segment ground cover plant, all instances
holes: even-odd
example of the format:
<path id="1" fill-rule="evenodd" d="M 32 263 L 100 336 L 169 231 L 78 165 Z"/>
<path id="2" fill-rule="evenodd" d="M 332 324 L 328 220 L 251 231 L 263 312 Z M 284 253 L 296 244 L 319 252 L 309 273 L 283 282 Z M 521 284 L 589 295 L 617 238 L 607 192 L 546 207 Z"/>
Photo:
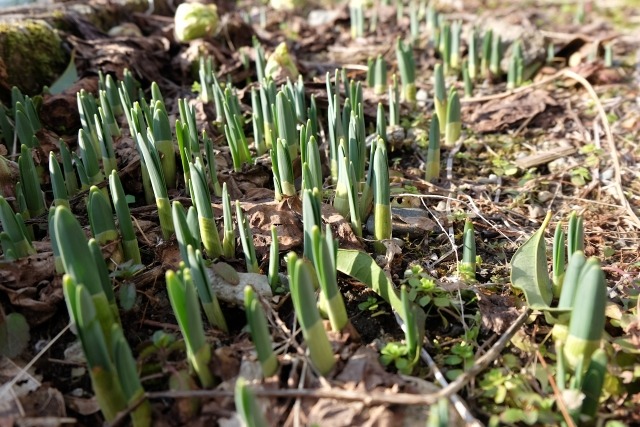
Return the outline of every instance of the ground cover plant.
<path id="1" fill-rule="evenodd" d="M 37 17 L 55 30 L 70 52 L 68 69 L 38 92 L 5 83 L 0 86 L 0 244 L 0 408 L 7 425 L 256 425 L 635 425 L 640 423 L 639 229 L 638 75 L 633 32 L 626 27 L 639 17 L 631 4 L 602 5 L 588 2 L 456 3 L 382 0 L 378 2 L 321 3 L 288 2 L 144 3 L 144 7 L 87 4 L 91 13 L 84 15 L 70 5 L 42 7 Z M 34 10 L 20 7 L 10 12 L 25 16 Z"/>

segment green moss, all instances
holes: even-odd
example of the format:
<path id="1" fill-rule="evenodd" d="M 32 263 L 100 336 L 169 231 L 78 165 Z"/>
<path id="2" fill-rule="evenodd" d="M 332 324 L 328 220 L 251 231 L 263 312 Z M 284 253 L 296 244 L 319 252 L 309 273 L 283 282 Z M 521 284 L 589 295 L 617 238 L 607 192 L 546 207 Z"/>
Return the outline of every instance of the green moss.
<path id="1" fill-rule="evenodd" d="M 45 84 L 50 85 L 64 69 L 68 61 L 67 55 L 62 46 L 61 40 L 56 31 L 43 21 L 35 20 L 25 20 L 16 22 L 0 22 L 0 70 L 6 72 L 6 78 L 1 89 L 3 98 L 7 96 L 7 92 L 13 85 L 17 86 L 27 94 L 39 93 Z"/>

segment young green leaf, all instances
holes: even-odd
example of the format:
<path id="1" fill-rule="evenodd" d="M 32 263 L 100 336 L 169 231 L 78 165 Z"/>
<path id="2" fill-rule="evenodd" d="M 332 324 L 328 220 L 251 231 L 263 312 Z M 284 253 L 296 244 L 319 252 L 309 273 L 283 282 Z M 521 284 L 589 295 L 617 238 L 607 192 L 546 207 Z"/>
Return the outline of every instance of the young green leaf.
<path id="1" fill-rule="evenodd" d="M 553 296 L 551 284 L 547 271 L 547 266 L 546 249 L 544 237 L 545 230 L 551 218 L 551 212 L 549 212 L 538 231 L 531 236 L 516 252 L 512 258 L 511 263 L 511 282 L 513 287 L 523 292 L 529 307 L 535 309 L 543 309 L 548 308 Z"/>

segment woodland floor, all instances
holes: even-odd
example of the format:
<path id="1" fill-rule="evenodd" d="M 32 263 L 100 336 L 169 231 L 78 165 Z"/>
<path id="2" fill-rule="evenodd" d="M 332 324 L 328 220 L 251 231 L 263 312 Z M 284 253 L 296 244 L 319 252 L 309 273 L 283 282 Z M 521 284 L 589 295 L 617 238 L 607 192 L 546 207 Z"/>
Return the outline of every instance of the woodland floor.
<path id="1" fill-rule="evenodd" d="M 424 180 L 425 148 L 415 136 L 427 131 L 432 109 L 432 71 L 438 59 L 425 33 L 416 44 L 417 85 L 426 95 L 414 110 L 405 104 L 401 120 L 407 136 L 390 151 L 393 206 L 421 208 L 427 215 L 393 236 L 402 239 L 401 251 L 380 262 L 398 285 L 409 267 L 418 265 L 437 282 L 427 312 L 425 348 L 449 382 L 489 350 L 521 314 L 524 300 L 511 289 L 509 261 L 518 247 L 538 229 L 548 210 L 554 214 L 546 235 L 550 242 L 556 224 L 575 210 L 584 217 L 585 253 L 599 258 L 605 270 L 610 301 L 605 339 L 612 359 L 599 421 L 619 420 L 628 425 L 640 425 L 640 331 L 638 303 L 640 260 L 640 146 L 639 71 L 637 64 L 640 10 L 624 2 L 588 2 L 584 24 L 574 24 L 576 3 L 560 1 L 505 2 L 452 2 L 439 8 L 450 19 L 461 19 L 464 25 L 519 27 L 556 46 L 555 62 L 543 64 L 528 84 L 507 92 L 504 79 L 477 84 L 472 97 L 463 98 L 463 136 L 454 149 L 444 149 L 442 178 L 432 184 Z M 251 36 L 256 35 L 269 54 L 280 41 L 286 40 L 304 78 L 307 92 L 316 94 L 323 126 L 326 122 L 325 73 L 344 66 L 349 77 L 364 81 L 367 58 L 382 54 L 395 70 L 395 39 L 409 34 L 409 18 L 396 22 L 395 8 L 381 8 L 377 30 L 355 40 L 350 37 L 348 7 L 341 7 L 325 24 L 310 26 L 307 10 L 288 14 L 267 10 L 265 27 L 258 24 L 258 9 L 246 3 L 218 5 L 224 29 L 214 38 L 180 45 L 173 38 L 173 17 L 140 13 L 125 18 L 138 26 L 144 36 L 111 37 L 78 16 L 68 17 L 75 25 L 62 38 L 75 50 L 79 81 L 60 95 L 45 97 L 40 117 L 50 134 L 41 140 L 45 157 L 37 159 L 44 165 L 59 136 L 75 148 L 79 122 L 75 94 L 80 88 L 96 92 L 98 70 L 120 77 L 127 66 L 146 89 L 155 80 L 161 87 L 170 117 L 176 119 L 178 98 L 189 98 L 197 107 L 198 119 L 217 143 L 219 178 L 249 214 L 261 268 L 267 269 L 271 222 L 282 224 L 281 254 L 302 248 L 301 207 L 297 199 L 275 204 L 268 155 L 238 174 L 232 171 L 229 153 L 219 129 L 210 124 L 215 117 L 212 105 L 203 105 L 191 88 L 196 75 L 191 64 L 200 51 L 213 55 L 218 76 L 233 81 L 248 112 L 251 105 L 247 79 L 256 80 L 252 61 L 245 67 L 242 52 L 252 56 Z M 272 425 L 416 425 L 425 423 L 428 407 L 398 402 L 392 395 L 425 394 L 438 390 L 434 372 L 424 363 L 409 377 L 379 363 L 379 349 L 388 342 L 404 339 L 390 307 L 363 285 L 341 276 L 340 283 L 355 333 L 331 337 L 340 360 L 333 376 L 318 378 L 294 346 L 280 356 L 283 368 L 260 386 L 263 406 Z M 137 301 L 132 310 L 120 312 L 128 342 L 144 367 L 142 377 L 153 406 L 155 425 L 208 425 L 234 418 L 233 386 L 237 373 L 249 374 L 257 369 L 242 308 L 223 304 L 231 333 L 207 330 L 215 355 L 212 367 L 221 384 L 201 398 L 173 399 L 168 378 L 186 365 L 183 351 L 150 351 L 151 336 L 159 329 L 181 338 L 164 286 L 164 271 L 176 267 L 179 257 L 176 241 L 162 241 L 155 206 L 144 206 L 137 153 L 129 135 L 117 141 L 118 168 L 127 193 L 136 197 L 131 213 L 137 221 L 144 268 L 132 277 L 115 277 L 115 287 L 128 280 L 136 285 Z M 11 381 L 28 362 L 34 362 L 11 390 L 0 394 L 0 425 L 58 425 L 66 422 L 95 427 L 102 420 L 75 337 L 69 329 L 59 276 L 54 276 L 45 218 L 30 221 L 43 227 L 36 256 L 0 265 L 0 300 L 6 313 L 18 311 L 29 320 L 31 340 L 20 357 L 0 360 L 0 383 Z M 457 391 L 461 403 L 478 422 L 505 425 L 558 425 L 563 421 L 549 380 L 553 375 L 553 347 L 543 315 L 533 315 L 516 331 L 506 347 Z M 456 275 L 464 217 L 473 218 L 480 263 L 476 282 L 463 281 Z M 273 339 L 281 345 L 296 342 L 290 298 L 284 293 L 272 299 Z M 589 62 L 589 51 L 612 41 L 615 64 L 605 68 L 601 56 Z M 340 246 L 373 251 L 368 240 L 358 241 L 343 223 Z M 365 112 L 368 123 L 374 123 L 377 103 L 387 101 L 365 88 Z M 74 213 L 87 225 L 83 194 L 71 201 Z M 169 197 L 190 205 L 183 183 Z M 388 401 L 364 402 L 372 392 L 387 393 Z M 237 259 L 226 262 L 244 272 L 240 248 Z M 578 64 L 570 68 L 566 61 L 577 54 Z M 451 414 L 464 425 L 451 404 Z M 399 211 L 397 222 L 408 222 Z"/>

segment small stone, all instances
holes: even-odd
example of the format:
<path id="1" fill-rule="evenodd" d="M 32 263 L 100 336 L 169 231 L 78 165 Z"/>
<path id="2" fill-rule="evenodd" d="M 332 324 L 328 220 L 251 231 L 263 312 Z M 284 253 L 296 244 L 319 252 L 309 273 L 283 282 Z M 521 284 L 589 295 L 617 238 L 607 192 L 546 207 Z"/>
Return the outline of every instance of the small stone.
<path id="1" fill-rule="evenodd" d="M 538 193 L 538 201 L 543 202 L 543 203 L 550 200 L 553 196 L 553 195 L 554 194 L 549 191 L 543 190 Z"/>
<path id="2" fill-rule="evenodd" d="M 539 205 L 535 205 L 531 206 L 532 205 L 528 206 L 529 212 L 529 217 L 532 219 L 536 219 L 544 216 L 545 214 L 545 210 L 541 207 Z"/>

